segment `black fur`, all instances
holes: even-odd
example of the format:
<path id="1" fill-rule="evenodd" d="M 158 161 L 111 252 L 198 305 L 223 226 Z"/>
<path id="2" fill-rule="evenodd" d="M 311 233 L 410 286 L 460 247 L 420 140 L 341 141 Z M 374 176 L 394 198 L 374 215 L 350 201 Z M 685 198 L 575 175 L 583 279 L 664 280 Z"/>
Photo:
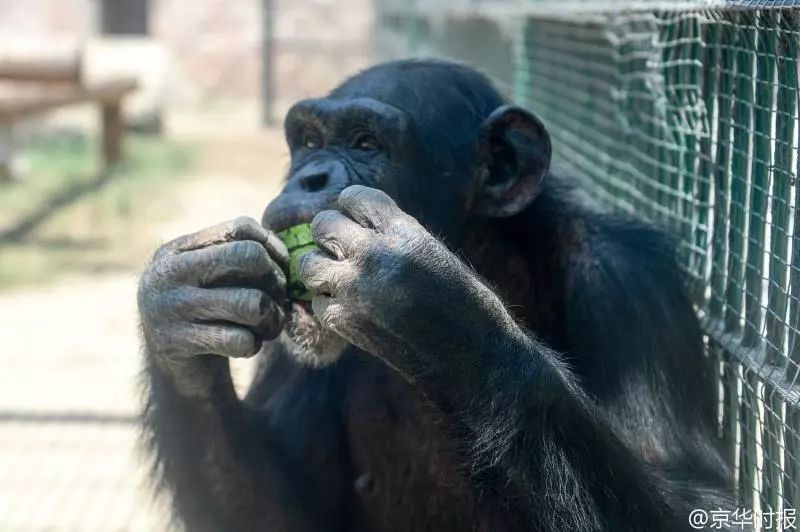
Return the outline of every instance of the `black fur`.
<path id="1" fill-rule="evenodd" d="M 243 403 L 234 398 L 225 358 L 208 355 L 202 362 L 213 379 L 212 393 L 200 400 L 188 399 L 159 365 L 147 364 L 149 404 L 145 417 L 162 481 L 175 493 L 176 509 L 191 530 L 404 530 L 687 531 L 689 510 L 732 507 L 730 465 L 722 460 L 717 435 L 712 366 L 704 354 L 700 329 L 674 257 L 674 244 L 660 232 L 641 223 L 605 214 L 578 198 L 579 190 L 568 180 L 550 174 L 530 207 L 508 219 L 473 217 L 457 208 L 470 193 L 466 178 L 473 171 L 476 133 L 484 119 L 504 101 L 485 78 L 466 67 L 433 61 L 406 61 L 383 65 L 351 78 L 331 94 L 332 101 L 367 96 L 402 109 L 410 119 L 407 133 L 419 141 L 419 152 L 407 152 L 400 167 L 395 159 L 376 175 L 394 180 L 366 183 L 389 190 L 401 207 L 449 245 L 500 295 L 529 337 L 517 344 L 498 337 L 492 356 L 471 367 L 467 356 L 463 367 L 437 365 L 437 353 L 426 353 L 432 363 L 410 383 L 377 359 L 352 347 L 331 367 L 310 370 L 293 362 L 282 339 L 269 343 L 263 365 Z M 348 162 L 351 173 L 371 180 L 368 163 Z M 295 153 L 291 175 L 305 163 Z M 460 308 L 450 308 L 446 319 L 458 320 Z"/>

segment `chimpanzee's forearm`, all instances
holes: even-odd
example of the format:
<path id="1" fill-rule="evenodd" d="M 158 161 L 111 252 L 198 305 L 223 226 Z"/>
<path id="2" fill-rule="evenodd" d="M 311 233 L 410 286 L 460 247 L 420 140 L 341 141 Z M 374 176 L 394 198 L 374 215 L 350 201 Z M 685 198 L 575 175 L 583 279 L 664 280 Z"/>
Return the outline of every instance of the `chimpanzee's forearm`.
<path id="1" fill-rule="evenodd" d="M 598 410 L 584 394 L 553 351 L 521 331 L 519 335 L 493 339 L 487 334 L 486 350 L 479 356 L 477 351 L 460 358 L 458 366 L 433 368 L 417 380 L 418 385 L 458 425 L 465 428 L 472 447 L 475 471 L 506 476 L 505 493 L 534 524 L 545 530 L 654 530 L 675 531 L 685 529 L 686 521 L 681 502 L 671 496 L 660 481 L 612 431 Z M 465 360 L 471 360 L 471 368 L 463 369 Z M 443 356 L 439 361 L 457 359 Z"/>
<path id="2" fill-rule="evenodd" d="M 155 363 L 152 356 L 148 357 L 147 373 L 149 393 L 146 419 L 156 453 L 158 469 L 164 481 L 174 491 L 176 506 L 189 530 L 246 530 L 303 531 L 330 530 L 330 523 L 315 522 L 314 502 L 308 500 L 298 482 L 298 475 L 289 475 L 286 461 L 277 446 L 250 421 L 247 411 L 235 394 L 226 358 L 212 355 L 191 358 L 180 366 L 163 367 Z"/>

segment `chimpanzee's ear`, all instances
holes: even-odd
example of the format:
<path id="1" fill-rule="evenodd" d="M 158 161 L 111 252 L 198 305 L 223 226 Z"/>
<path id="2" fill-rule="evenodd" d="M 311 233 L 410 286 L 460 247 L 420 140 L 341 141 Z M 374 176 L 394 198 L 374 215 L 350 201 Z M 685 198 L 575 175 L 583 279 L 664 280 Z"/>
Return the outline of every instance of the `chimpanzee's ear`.
<path id="1" fill-rule="evenodd" d="M 508 105 L 497 108 L 483 123 L 479 139 L 477 173 L 471 212 L 489 217 L 506 217 L 519 213 L 533 201 L 540 191 L 544 177 L 548 171 L 551 157 L 551 145 L 549 136 L 543 124 L 531 113 L 519 107 Z"/>

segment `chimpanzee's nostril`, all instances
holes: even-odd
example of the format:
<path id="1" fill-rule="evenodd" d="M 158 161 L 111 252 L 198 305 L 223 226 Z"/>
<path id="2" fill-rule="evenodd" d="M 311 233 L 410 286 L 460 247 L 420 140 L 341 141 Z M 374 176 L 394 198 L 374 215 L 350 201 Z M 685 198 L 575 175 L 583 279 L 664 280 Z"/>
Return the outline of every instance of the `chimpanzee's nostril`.
<path id="1" fill-rule="evenodd" d="M 303 190 L 310 192 L 315 192 L 324 188 L 328 182 L 328 173 L 318 173 L 300 177 L 300 184 Z"/>

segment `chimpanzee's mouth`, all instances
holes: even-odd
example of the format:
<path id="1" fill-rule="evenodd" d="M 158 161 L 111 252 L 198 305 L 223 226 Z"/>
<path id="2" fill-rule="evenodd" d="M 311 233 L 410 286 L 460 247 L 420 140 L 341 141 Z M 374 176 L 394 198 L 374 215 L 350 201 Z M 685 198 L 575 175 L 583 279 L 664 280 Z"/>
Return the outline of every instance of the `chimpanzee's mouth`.
<path id="1" fill-rule="evenodd" d="M 285 329 L 289 338 L 295 345 L 292 353 L 299 363 L 314 367 L 322 367 L 337 361 L 348 344 L 344 339 L 335 333 L 323 327 L 313 314 L 310 302 L 294 300 L 291 304 L 291 311 Z"/>
<path id="2" fill-rule="evenodd" d="M 310 301 L 298 300 L 293 300 L 291 303 L 291 311 L 292 315 L 290 319 L 295 320 L 297 324 L 301 324 L 308 327 L 321 327 L 321 325 L 314 316 Z"/>

